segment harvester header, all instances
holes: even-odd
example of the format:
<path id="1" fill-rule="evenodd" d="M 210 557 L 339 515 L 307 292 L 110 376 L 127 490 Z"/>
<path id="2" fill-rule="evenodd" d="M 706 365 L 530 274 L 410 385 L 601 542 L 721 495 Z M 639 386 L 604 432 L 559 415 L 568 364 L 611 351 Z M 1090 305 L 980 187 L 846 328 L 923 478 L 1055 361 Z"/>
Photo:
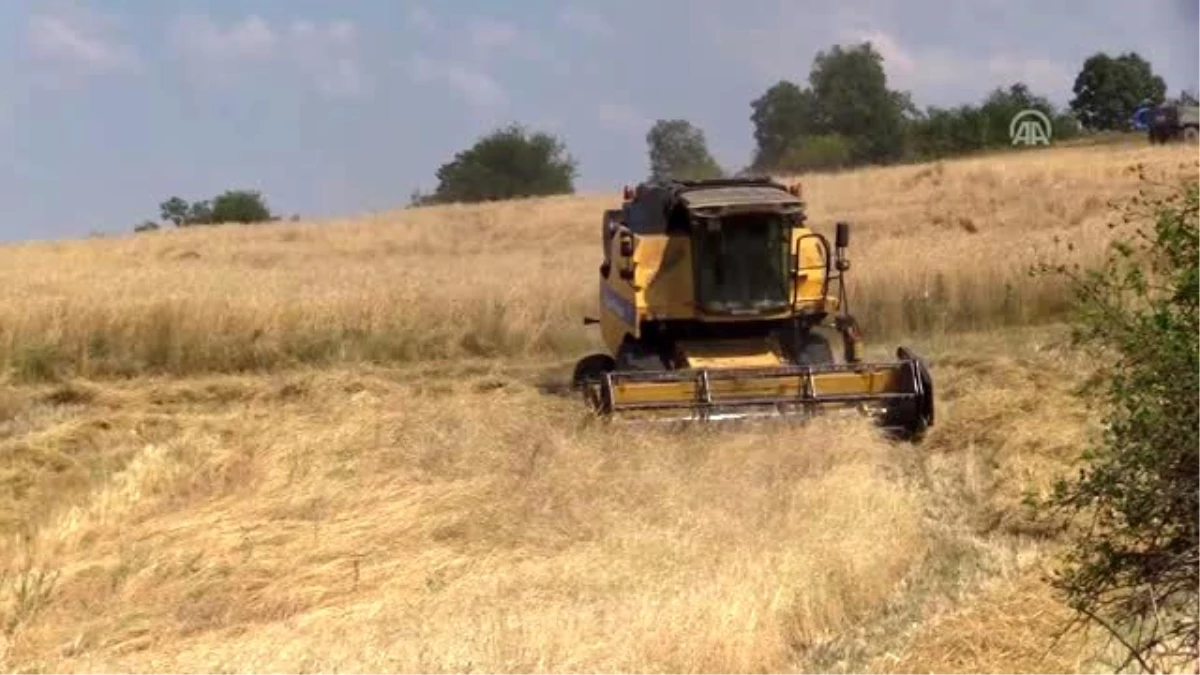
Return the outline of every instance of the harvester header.
<path id="1" fill-rule="evenodd" d="M 598 316 L 584 321 L 598 324 L 609 353 L 589 355 L 577 362 L 572 382 L 596 412 L 609 418 L 715 420 L 767 416 L 809 416 L 836 410 L 858 411 L 875 419 L 884 427 L 908 437 L 919 436 L 933 421 L 932 380 L 924 363 L 906 348 L 897 349 L 895 361 L 868 363 L 861 359 L 861 336 L 847 303 L 844 277 L 848 269 L 849 224 L 837 222 L 833 245 L 808 225 L 800 184 L 786 186 L 764 177 L 695 181 L 655 181 L 624 188 L 622 206 L 603 212 Z M 842 359 L 836 359 L 826 333 L 840 334 Z"/>

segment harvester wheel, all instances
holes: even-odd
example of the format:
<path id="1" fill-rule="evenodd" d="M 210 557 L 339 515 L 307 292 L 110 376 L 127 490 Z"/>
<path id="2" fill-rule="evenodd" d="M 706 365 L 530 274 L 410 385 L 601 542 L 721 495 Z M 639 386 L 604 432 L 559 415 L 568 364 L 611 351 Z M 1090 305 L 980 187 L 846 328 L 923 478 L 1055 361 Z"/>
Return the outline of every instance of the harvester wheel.
<path id="1" fill-rule="evenodd" d="M 643 344 L 628 338 L 619 349 L 613 367 L 625 371 L 654 371 L 665 370 L 667 366 L 660 355 L 650 348 Z"/>
<path id="2" fill-rule="evenodd" d="M 928 428 L 933 425 L 935 404 L 934 384 L 926 363 L 908 348 L 899 347 L 896 354 L 899 359 L 910 363 L 912 368 L 910 372 L 918 396 L 907 405 L 895 411 L 896 417 L 891 420 L 892 424 L 903 428 L 907 439 L 915 441 L 920 440 Z"/>
<path id="3" fill-rule="evenodd" d="M 834 357 L 832 348 L 828 339 L 814 331 L 808 331 L 797 343 L 794 358 L 797 365 L 816 365 L 834 363 Z"/>
<path id="4" fill-rule="evenodd" d="M 585 357 L 576 363 L 572 377 L 572 388 L 581 392 L 590 409 L 597 412 L 603 411 L 604 405 L 599 384 L 604 374 L 615 370 L 616 364 L 613 358 L 605 354 L 593 354 Z"/>

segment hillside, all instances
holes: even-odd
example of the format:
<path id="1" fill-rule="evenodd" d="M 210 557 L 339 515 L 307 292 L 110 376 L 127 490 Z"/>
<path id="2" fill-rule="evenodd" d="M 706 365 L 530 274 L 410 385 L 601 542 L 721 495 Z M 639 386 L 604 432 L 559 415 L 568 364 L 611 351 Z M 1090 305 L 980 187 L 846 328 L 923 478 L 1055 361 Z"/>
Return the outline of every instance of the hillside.
<path id="1" fill-rule="evenodd" d="M 620 194 L 406 210 L 337 222 L 192 229 L 65 243 L 33 243 L 0 249 L 0 524 L 10 534 L 0 545 L 0 666 L 6 670 L 135 671 L 843 671 L 1076 672 L 1105 667 L 1103 642 L 1051 639 L 1061 609 L 1039 580 L 1057 545 L 1023 516 L 1019 496 L 1065 470 L 1096 421 L 1070 393 L 1088 365 L 1065 346 L 1058 325 L 1067 300 L 1061 288 L 1025 273 L 1034 262 L 1096 259 L 1108 238 L 1109 200 L 1134 194 L 1139 163 L 1151 176 L 1196 173 L 1195 148 L 1130 144 L 1033 152 L 802 178 L 811 218 L 826 232 L 839 219 L 853 223 L 851 301 L 876 354 L 907 343 L 931 358 L 940 403 L 938 424 L 923 446 L 892 445 L 854 422 L 822 421 L 805 428 L 701 429 L 677 435 L 589 426 L 575 401 L 548 392 L 596 342 L 580 317 L 593 313 L 600 215 Z"/>

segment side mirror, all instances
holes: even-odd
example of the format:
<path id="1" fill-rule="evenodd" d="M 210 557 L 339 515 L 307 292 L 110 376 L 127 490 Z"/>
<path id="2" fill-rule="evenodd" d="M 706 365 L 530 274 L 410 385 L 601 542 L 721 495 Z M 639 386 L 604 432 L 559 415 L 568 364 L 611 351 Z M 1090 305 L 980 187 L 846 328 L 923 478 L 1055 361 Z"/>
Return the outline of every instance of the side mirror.
<path id="1" fill-rule="evenodd" d="M 622 257 L 629 257 L 633 255 L 634 251 L 634 244 L 632 236 L 628 233 L 622 233 L 619 245 L 619 252 Z"/>
<path id="2" fill-rule="evenodd" d="M 848 247 L 849 241 L 849 224 L 844 222 L 838 222 L 836 225 L 835 246 L 840 249 Z"/>
<path id="3" fill-rule="evenodd" d="M 836 224 L 835 245 L 836 269 L 843 272 L 849 269 L 850 264 L 845 254 L 849 241 L 849 225 L 843 221 Z"/>
<path id="4" fill-rule="evenodd" d="M 632 258 L 635 249 L 634 238 L 633 234 L 628 231 L 621 231 L 619 235 L 619 254 L 623 259 L 622 266 L 620 270 L 620 277 L 630 282 L 634 277 L 634 269 L 636 265 Z"/>

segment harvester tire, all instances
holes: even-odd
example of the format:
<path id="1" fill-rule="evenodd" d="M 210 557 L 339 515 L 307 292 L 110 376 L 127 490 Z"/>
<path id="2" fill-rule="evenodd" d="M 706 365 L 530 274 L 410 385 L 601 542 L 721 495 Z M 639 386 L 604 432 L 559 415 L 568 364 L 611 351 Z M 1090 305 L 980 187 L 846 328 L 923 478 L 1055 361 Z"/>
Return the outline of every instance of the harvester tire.
<path id="1" fill-rule="evenodd" d="M 593 354 L 585 357 L 576 363 L 572 377 L 572 388 L 583 395 L 585 401 L 591 410 L 597 412 L 603 411 L 605 407 L 598 384 L 605 373 L 615 370 L 616 365 L 615 361 L 611 356 L 604 354 Z"/>
<path id="2" fill-rule="evenodd" d="M 623 371 L 653 371 L 666 370 L 667 366 L 662 357 L 647 346 L 632 339 L 627 339 L 620 347 L 614 361 L 614 368 Z"/>
<path id="3" fill-rule="evenodd" d="M 897 358 L 912 364 L 911 374 L 914 379 L 919 396 L 908 405 L 897 411 L 899 418 L 892 421 L 905 429 L 905 435 L 909 440 L 916 441 L 921 439 L 929 427 L 933 426 L 935 406 L 934 384 L 926 363 L 907 347 L 899 347 L 896 352 Z"/>
<path id="4" fill-rule="evenodd" d="M 796 365 L 817 365 L 833 363 L 834 359 L 833 350 L 828 339 L 816 332 L 808 332 L 799 342 L 796 347 L 795 359 Z"/>

